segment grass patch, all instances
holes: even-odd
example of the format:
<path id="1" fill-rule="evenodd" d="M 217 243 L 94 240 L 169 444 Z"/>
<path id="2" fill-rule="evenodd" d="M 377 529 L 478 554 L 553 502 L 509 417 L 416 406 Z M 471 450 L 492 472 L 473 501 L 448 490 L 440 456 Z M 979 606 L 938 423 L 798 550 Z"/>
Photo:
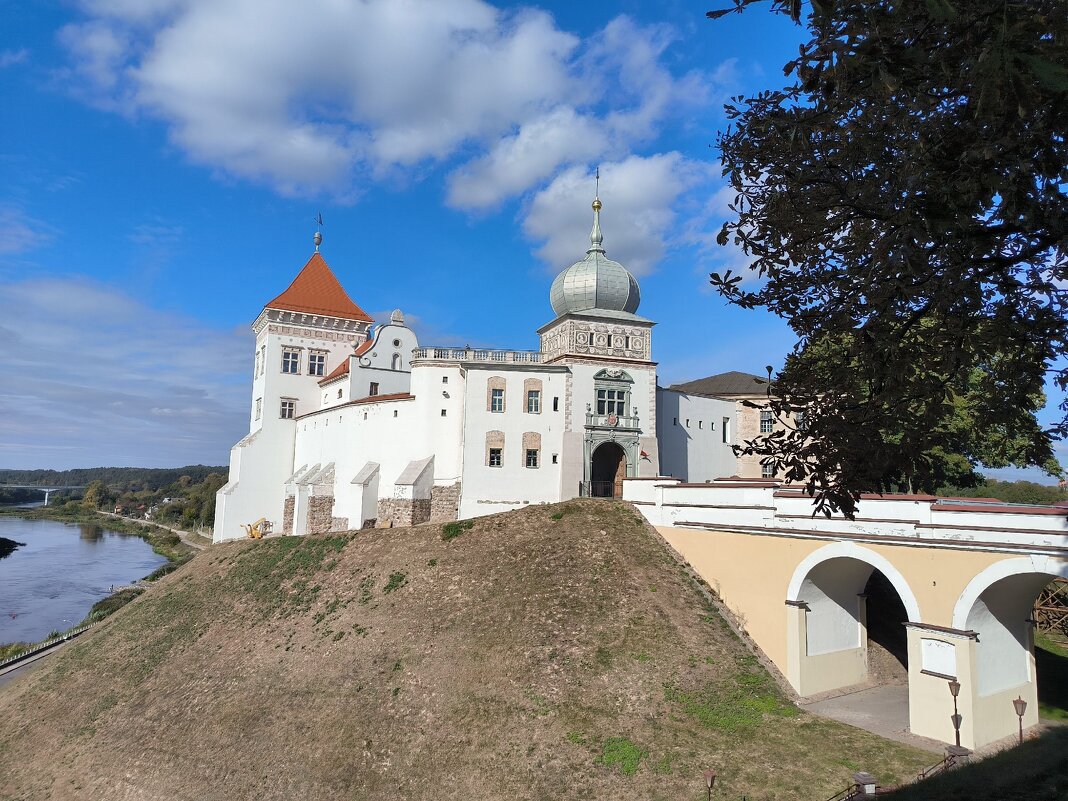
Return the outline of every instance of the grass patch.
<path id="1" fill-rule="evenodd" d="M 1068 720 L 1068 649 L 1043 634 L 1037 634 L 1036 639 L 1035 658 L 1038 677 L 1039 713 L 1042 718 L 1061 721 Z"/>
<path id="2" fill-rule="evenodd" d="M 608 767 L 618 767 L 620 772 L 624 775 L 630 776 L 636 774 L 643 758 L 647 756 L 647 752 L 625 737 L 612 737 L 605 741 L 602 747 L 601 755 L 597 758 L 596 763 Z"/>
<path id="3" fill-rule="evenodd" d="M 737 735 L 751 734 L 764 720 L 765 716 L 792 717 L 799 714 L 799 710 L 785 700 L 767 673 L 762 670 L 754 657 L 746 656 L 738 659 L 738 670 L 729 681 L 708 685 L 692 691 L 686 691 L 671 683 L 664 684 L 664 699 L 680 706 L 682 710 L 706 727 Z"/>
<path id="4" fill-rule="evenodd" d="M 319 594 L 320 585 L 310 583 L 310 578 L 320 571 L 327 560 L 344 549 L 350 540 L 348 536 L 340 535 L 317 536 L 312 535 L 304 537 L 285 537 L 260 541 L 242 551 L 227 573 L 227 580 L 233 589 L 249 597 L 261 620 L 289 615 L 308 610 Z"/>
<path id="5" fill-rule="evenodd" d="M 397 571 L 391 574 L 388 581 L 383 588 L 383 593 L 388 594 L 406 585 L 407 583 L 407 573 Z"/>
<path id="6" fill-rule="evenodd" d="M 469 519 L 468 520 L 454 521 L 444 524 L 442 528 L 442 532 L 441 536 L 444 541 L 449 541 L 461 535 L 463 531 L 470 530 L 474 525 L 474 521 Z"/>

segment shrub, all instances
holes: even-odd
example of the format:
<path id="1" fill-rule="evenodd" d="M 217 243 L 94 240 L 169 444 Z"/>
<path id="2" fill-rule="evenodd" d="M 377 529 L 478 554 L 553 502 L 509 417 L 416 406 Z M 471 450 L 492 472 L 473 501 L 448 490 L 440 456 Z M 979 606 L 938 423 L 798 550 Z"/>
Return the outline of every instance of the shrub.
<path id="1" fill-rule="evenodd" d="M 474 525 L 474 520 L 466 520 L 450 522 L 445 524 L 442 529 L 442 539 L 448 541 L 459 536 L 463 531 L 472 529 Z"/>

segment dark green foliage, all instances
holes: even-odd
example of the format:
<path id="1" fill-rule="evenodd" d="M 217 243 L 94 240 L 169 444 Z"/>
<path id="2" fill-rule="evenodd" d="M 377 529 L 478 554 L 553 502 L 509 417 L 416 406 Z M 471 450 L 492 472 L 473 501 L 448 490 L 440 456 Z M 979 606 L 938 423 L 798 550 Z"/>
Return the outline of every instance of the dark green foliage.
<path id="1" fill-rule="evenodd" d="M 136 588 L 127 588 L 118 591 L 95 603 L 92 607 L 84 622 L 91 622 L 100 620 L 110 615 L 140 595 L 144 591 Z"/>
<path id="2" fill-rule="evenodd" d="M 455 521 L 444 524 L 442 530 L 442 539 L 447 541 L 459 536 L 463 531 L 471 529 L 474 525 L 474 521 L 469 519 L 467 520 Z"/>
<path id="3" fill-rule="evenodd" d="M 390 593 L 404 586 L 407 582 L 407 573 L 397 571 L 391 574 L 382 591 L 386 594 Z"/>
<path id="4" fill-rule="evenodd" d="M 760 282 L 743 284 L 740 276 L 712 274 L 712 283 L 728 300 L 745 308 L 763 307 L 787 320 L 799 341 L 775 380 L 773 408 L 785 422 L 805 409 L 804 431 L 792 427 L 746 442 L 743 451 L 758 454 L 808 488 L 823 511 L 851 510 L 862 491 L 935 487 L 949 479 L 945 471 L 982 464 L 1038 465 L 1057 473 L 1051 442 L 1068 432 L 1068 417 L 1049 430 L 1035 422 L 1047 375 L 1063 388 L 1068 381 L 1063 360 L 1068 339 L 1068 139 L 1068 18 L 1063 0 L 819 0 L 803 22 L 810 38 L 784 70 L 794 83 L 747 98 L 734 98 L 726 110 L 732 126 L 719 137 L 724 172 L 737 195 L 719 240 L 742 248 Z M 790 0 L 772 4 L 800 21 L 803 4 Z M 734 0 L 738 11 L 756 0 Z"/>
<path id="5" fill-rule="evenodd" d="M 175 561 L 171 561 L 161 566 L 144 578 L 145 581 L 155 581 L 171 573 L 188 562 L 192 557 L 192 553 Z"/>
<path id="6" fill-rule="evenodd" d="M 1050 505 L 1068 500 L 1068 493 L 1064 488 L 1027 481 L 1019 481 L 1009 482 L 987 479 L 976 486 L 957 486 L 949 485 L 938 488 L 937 495 L 945 497 L 961 497 L 994 498 L 1011 503 Z"/>

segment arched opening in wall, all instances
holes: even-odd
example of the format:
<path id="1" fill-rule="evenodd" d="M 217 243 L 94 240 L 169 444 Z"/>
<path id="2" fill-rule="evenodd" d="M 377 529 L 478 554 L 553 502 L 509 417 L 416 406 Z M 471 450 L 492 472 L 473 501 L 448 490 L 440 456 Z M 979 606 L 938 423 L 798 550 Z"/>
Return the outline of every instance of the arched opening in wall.
<path id="1" fill-rule="evenodd" d="M 798 643 L 798 672 L 794 680 L 799 693 L 808 696 L 871 682 L 882 685 L 893 701 L 892 707 L 900 710 L 900 719 L 892 722 L 904 728 L 908 726 L 908 663 L 905 622 L 920 619 L 914 595 L 901 576 L 876 568 L 886 561 L 872 552 L 869 561 L 861 548 L 852 547 L 857 556 L 829 555 L 793 578 L 791 600 L 804 608 L 803 637 Z M 827 546 L 838 554 L 848 546 Z"/>
<path id="2" fill-rule="evenodd" d="M 908 684 L 907 630 L 905 624 L 909 620 L 904 604 L 894 587 L 882 572 L 875 568 L 864 587 L 867 626 L 868 648 L 868 671 L 869 679 L 881 684 Z"/>
<path id="3" fill-rule="evenodd" d="M 1032 617 L 1035 601 L 1053 576 L 1043 573 L 1021 573 L 996 580 L 984 589 L 972 603 L 967 614 L 965 627 L 978 633 L 975 649 L 976 671 L 976 690 L 980 698 L 994 699 L 998 695 L 1006 695 L 1005 704 L 1018 695 L 1028 698 L 1032 682 L 1036 682 L 1039 700 L 1064 704 L 1058 715 L 1068 716 L 1068 700 L 1055 690 L 1068 679 L 1068 659 L 1055 649 L 1048 651 L 1036 647 L 1036 634 Z M 1052 698 L 1043 688 L 1044 683 L 1055 691 Z"/>
<path id="4" fill-rule="evenodd" d="M 593 453 L 591 463 L 591 476 L 590 496 L 615 498 L 622 497 L 622 486 L 623 480 L 626 476 L 626 454 L 621 446 L 613 442 L 605 442 L 598 446 Z"/>

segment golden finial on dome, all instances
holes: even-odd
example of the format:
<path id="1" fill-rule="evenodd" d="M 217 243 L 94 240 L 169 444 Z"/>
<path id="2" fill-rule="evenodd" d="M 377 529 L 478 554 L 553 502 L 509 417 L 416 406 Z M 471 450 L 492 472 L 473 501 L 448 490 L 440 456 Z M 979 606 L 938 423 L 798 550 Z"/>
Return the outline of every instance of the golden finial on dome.
<path id="1" fill-rule="evenodd" d="M 602 207 L 601 201 L 597 198 L 595 198 L 592 204 L 593 211 L 600 211 Z"/>

